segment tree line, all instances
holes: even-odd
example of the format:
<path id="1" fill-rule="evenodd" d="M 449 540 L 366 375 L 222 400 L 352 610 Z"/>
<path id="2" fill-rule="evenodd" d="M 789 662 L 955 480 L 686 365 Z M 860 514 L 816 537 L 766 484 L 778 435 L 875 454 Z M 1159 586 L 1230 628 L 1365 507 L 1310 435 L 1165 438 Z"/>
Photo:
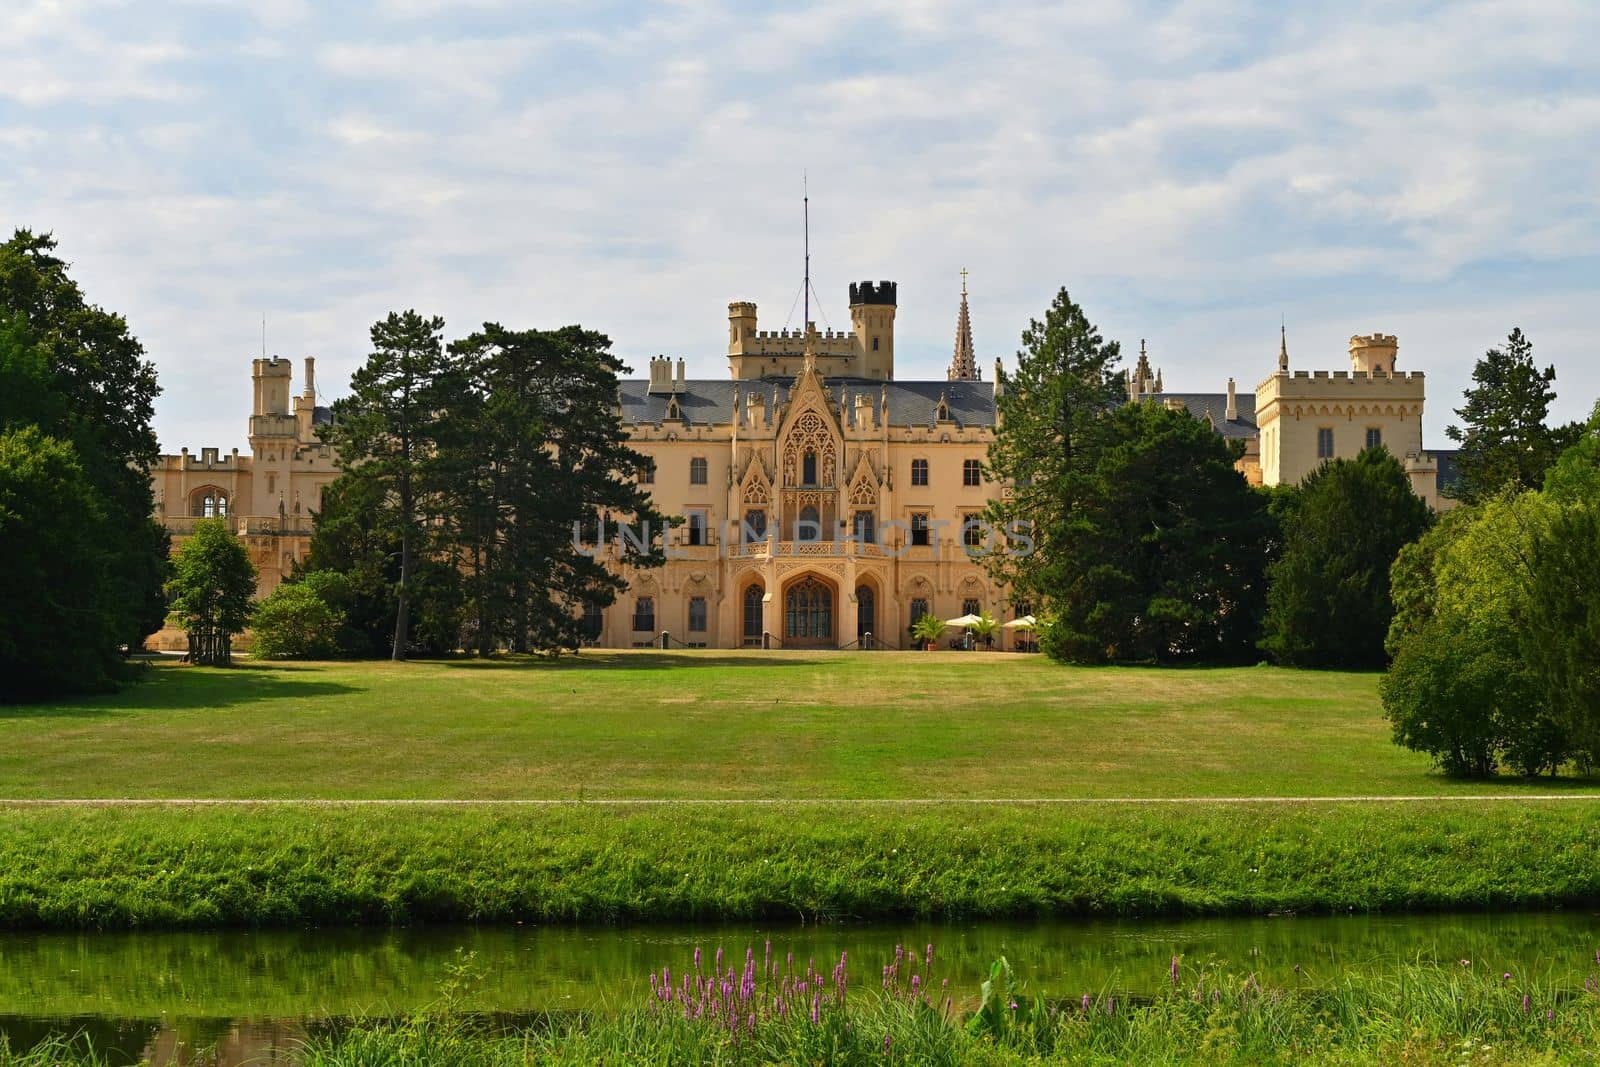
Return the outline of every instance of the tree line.
<path id="1" fill-rule="evenodd" d="M 989 506 L 994 523 L 1029 522 L 1038 550 L 1029 556 L 991 555 L 990 569 L 1042 618 L 1040 645 L 1052 658 L 1071 663 L 1242 663 L 1266 659 L 1303 668 L 1388 669 L 1380 690 L 1397 742 L 1430 753 L 1448 773 L 1485 775 L 1502 765 L 1530 774 L 1592 765 L 1600 749 L 1600 483 L 1600 407 L 1587 425 L 1548 426 L 1555 370 L 1535 365 L 1530 341 L 1518 330 L 1479 360 L 1450 438 L 1458 442 L 1456 508 L 1439 521 L 1413 491 L 1402 465 L 1382 446 L 1322 464 L 1294 486 L 1252 488 L 1235 466 L 1243 451 L 1194 414 L 1157 403 L 1126 403 L 1118 343 L 1105 339 L 1065 289 L 1024 333 L 1017 367 L 997 401 L 1001 423 L 988 457 L 991 475 L 1011 490 Z"/>
<path id="2" fill-rule="evenodd" d="M 128 673 L 123 656 L 161 626 L 166 610 L 168 534 L 154 519 L 150 471 L 159 451 L 151 421 L 158 390 L 154 366 L 122 317 L 90 302 L 70 275 L 52 236 L 19 229 L 0 246 L 0 562 L 0 700 L 34 699 L 68 691 L 109 689 Z"/>
<path id="3" fill-rule="evenodd" d="M 628 581 L 604 559 L 580 549 L 573 532 L 616 518 L 660 531 L 667 523 L 634 475 L 648 460 L 629 446 L 618 408 L 619 375 L 625 368 L 603 334 L 580 327 L 514 330 L 493 323 L 446 345 L 443 319 L 408 311 L 390 314 L 371 328 L 371 354 L 353 376 L 350 394 L 336 402 L 326 438 L 337 447 L 342 474 L 325 493 L 307 558 L 291 578 L 260 605 L 254 623 L 257 652 L 269 655 L 388 655 L 396 660 L 417 653 L 575 650 L 584 639 L 584 612 L 610 605 Z M 665 561 L 658 538 L 619 546 L 616 564 L 647 568 Z"/>

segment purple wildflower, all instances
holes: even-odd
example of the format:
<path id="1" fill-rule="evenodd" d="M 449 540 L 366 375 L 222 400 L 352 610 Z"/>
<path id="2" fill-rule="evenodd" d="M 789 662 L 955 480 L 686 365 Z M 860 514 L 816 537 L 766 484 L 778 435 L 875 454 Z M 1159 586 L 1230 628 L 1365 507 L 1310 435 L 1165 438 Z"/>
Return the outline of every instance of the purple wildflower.
<path id="1" fill-rule="evenodd" d="M 1179 972 L 1179 957 L 1175 955 L 1171 957 L 1170 972 L 1170 979 L 1173 985 L 1178 984 Z"/>
<path id="2" fill-rule="evenodd" d="M 1553 1009 L 1547 1009 L 1547 1021 L 1553 1021 L 1554 1015 Z"/>
<path id="3" fill-rule="evenodd" d="M 925 963 L 930 965 L 933 961 L 934 951 L 933 943 L 927 943 L 925 951 Z M 1600 951 L 1597 951 L 1597 961 L 1600 961 Z"/>
<path id="4" fill-rule="evenodd" d="M 1083 1010 L 1087 1011 L 1091 1006 L 1091 999 L 1090 994 L 1084 993 L 1082 996 L 1081 1003 Z"/>
<path id="5" fill-rule="evenodd" d="M 1528 1014 L 1530 1009 L 1530 999 L 1529 995 L 1525 994 L 1522 1000 L 1522 1009 L 1524 1014 Z"/>
<path id="6" fill-rule="evenodd" d="M 892 1043 L 891 1035 L 885 1034 L 883 1046 L 886 1053 L 890 1051 Z"/>
<path id="7" fill-rule="evenodd" d="M 694 950 L 694 963 L 696 971 L 699 971 L 701 964 L 701 948 L 697 945 Z"/>
<path id="8" fill-rule="evenodd" d="M 1503 981 L 1510 981 L 1512 978 L 1512 974 L 1509 972 L 1504 972 L 1502 978 L 1503 976 Z"/>
<path id="9" fill-rule="evenodd" d="M 1012 1000 L 1009 1005 L 1010 1010 L 1014 1011 L 1018 1010 L 1018 1003 L 1014 1000 Z"/>

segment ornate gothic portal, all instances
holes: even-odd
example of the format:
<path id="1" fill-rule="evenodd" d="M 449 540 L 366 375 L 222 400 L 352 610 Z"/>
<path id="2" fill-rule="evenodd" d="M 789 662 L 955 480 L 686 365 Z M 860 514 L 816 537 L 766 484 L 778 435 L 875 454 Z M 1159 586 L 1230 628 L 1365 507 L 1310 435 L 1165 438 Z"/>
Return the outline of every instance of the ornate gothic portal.
<path id="1" fill-rule="evenodd" d="M 816 578 L 808 576 L 790 585 L 785 594 L 784 634 L 782 639 L 786 647 L 831 645 L 835 643 L 833 624 L 833 591 L 831 586 Z"/>

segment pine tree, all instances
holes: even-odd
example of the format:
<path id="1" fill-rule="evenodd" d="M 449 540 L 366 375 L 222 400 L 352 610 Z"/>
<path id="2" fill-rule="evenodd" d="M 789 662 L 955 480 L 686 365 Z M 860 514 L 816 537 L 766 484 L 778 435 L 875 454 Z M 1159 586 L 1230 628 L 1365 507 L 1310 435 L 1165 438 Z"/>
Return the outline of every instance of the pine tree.
<path id="1" fill-rule="evenodd" d="M 371 328 L 372 353 L 352 377 L 350 394 L 336 403 L 329 438 L 338 448 L 342 468 L 358 471 L 389 499 L 389 513 L 399 541 L 399 572 L 395 592 L 395 621 L 391 650 L 393 660 L 404 660 L 410 647 L 410 621 L 415 564 L 427 535 L 425 517 L 437 506 L 440 490 L 438 457 L 441 428 L 448 416 L 440 402 L 446 363 L 442 344 L 443 320 L 408 311 L 390 314 Z"/>
<path id="2" fill-rule="evenodd" d="M 1058 545 L 1071 580 L 1054 592 L 1051 624 L 1040 646 L 1054 657 L 1075 662 L 1237 660 L 1253 657 L 1265 603 L 1267 554 L 1275 533 L 1266 494 L 1252 490 L 1235 466 L 1239 453 L 1208 424 L 1190 414 L 1147 402 L 1123 405 L 1110 416 L 1108 440 L 1086 484 L 1087 491 Z"/>
<path id="3" fill-rule="evenodd" d="M 997 385 L 997 430 L 987 458 L 991 478 L 1010 487 L 1010 495 L 991 503 L 985 517 L 1008 535 L 1008 546 L 985 558 L 996 579 L 1009 584 L 1016 599 L 1028 599 L 1047 614 L 1057 599 L 1066 595 L 1083 563 L 1071 555 L 1083 504 L 1093 492 L 1094 469 L 1107 440 L 1109 416 L 1123 392 L 1115 367 L 1120 357 L 1120 343 L 1105 340 L 1063 287 L 1041 321 L 1033 319 L 1023 334 L 1016 372 Z"/>
<path id="4" fill-rule="evenodd" d="M 1577 435 L 1576 427 L 1552 428 L 1546 425 L 1550 405 L 1555 398 L 1555 367 L 1538 368 L 1533 361 L 1533 346 L 1519 328 L 1514 328 L 1503 348 L 1490 348 L 1474 367 L 1473 386 L 1464 392 L 1466 404 L 1455 412 L 1464 425 L 1447 427 L 1446 435 L 1461 445 L 1457 461 L 1459 481 L 1454 494 L 1464 502 L 1475 503 L 1507 490 L 1517 491 L 1540 488 L 1544 474 Z"/>
<path id="5" fill-rule="evenodd" d="M 1299 666 L 1373 668 L 1385 665 L 1385 641 L 1394 612 L 1390 591 L 1390 570 L 1402 547 L 1417 539 L 1432 523 L 1431 511 L 1413 491 L 1402 467 L 1384 447 L 1365 450 L 1354 459 L 1329 461 L 1312 472 L 1301 484 L 1298 502 L 1288 512 L 1282 555 L 1269 569 L 1268 608 L 1261 647 L 1281 662 Z"/>
<path id="6" fill-rule="evenodd" d="M 615 406 L 621 365 L 604 335 L 575 326 L 554 330 L 510 330 L 493 323 L 451 347 L 459 379 L 471 385 L 464 395 L 455 440 L 471 453 L 453 464 L 458 450 L 445 450 L 457 504 L 453 521 L 474 577 L 471 587 L 477 611 L 479 652 L 488 652 L 498 640 L 516 652 L 576 648 L 582 639 L 580 617 L 585 601 L 608 605 L 626 585 L 592 550 L 604 517 L 653 531 L 643 551 L 625 546 L 621 558 L 631 567 L 657 566 L 665 560 L 658 538 L 667 522 L 633 476 L 646 458 L 629 446 Z"/>

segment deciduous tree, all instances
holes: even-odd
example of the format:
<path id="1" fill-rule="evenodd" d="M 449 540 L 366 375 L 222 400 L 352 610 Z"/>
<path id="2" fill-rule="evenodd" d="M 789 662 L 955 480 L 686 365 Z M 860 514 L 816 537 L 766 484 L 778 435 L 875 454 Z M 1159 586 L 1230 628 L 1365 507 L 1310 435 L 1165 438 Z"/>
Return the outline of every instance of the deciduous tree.
<path id="1" fill-rule="evenodd" d="M 231 662 L 231 639 L 248 625 L 258 574 L 242 541 L 230 530 L 225 518 L 197 520 L 191 536 L 180 545 L 173 559 L 173 575 L 167 585 L 173 616 L 189 636 L 191 662 L 224 667 Z"/>

